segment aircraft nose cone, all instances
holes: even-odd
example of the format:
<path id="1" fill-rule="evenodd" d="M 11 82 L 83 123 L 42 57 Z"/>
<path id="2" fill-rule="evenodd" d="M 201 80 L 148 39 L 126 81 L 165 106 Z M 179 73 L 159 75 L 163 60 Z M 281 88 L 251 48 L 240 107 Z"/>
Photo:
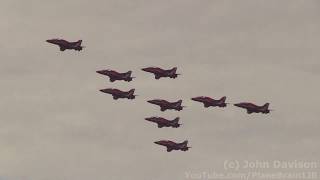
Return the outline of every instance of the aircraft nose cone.
<path id="1" fill-rule="evenodd" d="M 147 68 L 143 68 L 140 70 L 147 72 L 153 72 L 152 69 L 153 68 L 148 67 Z"/>
<path id="2" fill-rule="evenodd" d="M 95 73 L 102 74 L 103 71 L 99 70 L 97 71 L 95 71 L 97 72 Z"/>
<path id="3" fill-rule="evenodd" d="M 145 118 L 145 120 L 150 121 L 152 119 L 150 118 Z"/>
<path id="4" fill-rule="evenodd" d="M 236 103 L 235 105 L 234 103 L 234 106 L 241 107 L 241 104 L 240 103 Z"/>
<path id="5" fill-rule="evenodd" d="M 150 101 L 146 101 L 151 104 L 157 104 L 155 105 L 159 104 L 159 102 L 155 100 L 148 100 Z"/>
<path id="6" fill-rule="evenodd" d="M 108 89 L 100 89 L 99 91 L 106 93 L 110 92 L 112 90 Z"/>
<path id="7" fill-rule="evenodd" d="M 200 100 L 200 103 L 202 99 L 199 97 L 193 97 L 195 98 L 190 98 L 194 101 L 198 101 L 199 102 Z"/>
<path id="8" fill-rule="evenodd" d="M 161 141 L 156 141 L 153 143 L 160 145 L 161 145 Z"/>
<path id="9" fill-rule="evenodd" d="M 55 39 L 49 39 L 45 41 L 49 43 L 54 43 L 55 41 Z"/>

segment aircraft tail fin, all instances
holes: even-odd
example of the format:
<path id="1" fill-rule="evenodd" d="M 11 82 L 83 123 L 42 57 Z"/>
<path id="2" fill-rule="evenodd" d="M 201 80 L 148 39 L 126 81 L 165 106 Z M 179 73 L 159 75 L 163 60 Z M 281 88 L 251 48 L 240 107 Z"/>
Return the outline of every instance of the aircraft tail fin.
<path id="1" fill-rule="evenodd" d="M 171 122 L 172 127 L 176 128 L 180 127 L 181 123 L 180 125 L 179 122 L 180 118 L 178 117 L 173 120 Z"/>
<path id="2" fill-rule="evenodd" d="M 177 69 L 177 67 L 173 67 L 175 68 L 172 68 L 172 72 L 175 73 L 176 73 Z"/>
<path id="3" fill-rule="evenodd" d="M 267 103 L 262 106 L 265 108 L 269 108 L 269 103 Z"/>
<path id="4" fill-rule="evenodd" d="M 176 73 L 177 69 L 177 67 L 175 67 L 171 69 L 169 73 L 169 77 L 172 78 L 177 78 L 178 75 L 181 75 Z"/>
<path id="5" fill-rule="evenodd" d="M 80 51 L 84 48 L 86 47 L 82 46 L 81 47 L 82 41 L 83 40 L 77 40 L 79 41 L 75 42 L 74 47 L 75 45 L 74 49 Z"/>
<path id="6" fill-rule="evenodd" d="M 128 96 L 133 96 L 135 91 L 135 89 L 131 89 L 128 93 Z"/>
<path id="7" fill-rule="evenodd" d="M 129 71 L 125 73 L 125 77 L 128 78 L 131 76 L 132 72 L 133 71 Z"/>
<path id="8" fill-rule="evenodd" d="M 180 100 L 176 102 L 177 104 L 177 105 L 181 106 L 182 102 L 182 100 Z"/>
<path id="9" fill-rule="evenodd" d="M 177 118 L 176 118 L 173 120 L 172 121 L 174 124 L 178 123 L 180 119 L 178 116 Z"/>
<path id="10" fill-rule="evenodd" d="M 82 40 L 78 40 L 77 42 L 78 43 L 76 44 L 80 46 L 82 44 Z"/>
<path id="11" fill-rule="evenodd" d="M 132 73 L 131 69 L 130 71 L 126 72 L 126 74 L 131 75 Z"/>
<path id="12" fill-rule="evenodd" d="M 186 151 L 190 148 L 192 147 L 188 147 L 188 140 L 185 140 L 185 141 L 181 143 L 181 149 L 182 151 Z"/>
<path id="13" fill-rule="evenodd" d="M 266 111 L 269 109 L 269 103 L 267 103 L 263 105 L 262 108 L 265 112 Z"/>
<path id="14" fill-rule="evenodd" d="M 220 100 L 220 101 L 225 102 L 226 100 L 226 96 L 223 96 Z"/>

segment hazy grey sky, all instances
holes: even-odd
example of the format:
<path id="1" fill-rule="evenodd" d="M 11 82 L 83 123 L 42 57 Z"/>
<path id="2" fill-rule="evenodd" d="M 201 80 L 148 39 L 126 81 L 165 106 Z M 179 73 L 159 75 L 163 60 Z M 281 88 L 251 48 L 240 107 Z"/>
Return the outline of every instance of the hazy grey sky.
<path id="1" fill-rule="evenodd" d="M 319 17 L 320 1 L 284 0 L 150 0 L 54 0 L 2 0 L 0 8 L 0 50 L 0 78 L 1 90 L 0 113 L 0 177 L 6 180 L 165 180 L 186 179 L 185 172 L 223 171 L 224 160 L 320 160 L 319 126 L 320 26 Z M 204 109 L 201 104 L 189 100 L 199 94 L 217 98 L 226 95 L 228 103 L 250 101 L 260 104 L 269 102 L 274 110 L 270 115 L 257 114 L 247 115 L 244 110 L 231 106 L 224 109 Z M 174 80 L 170 79 L 154 80 L 151 75 L 139 70 L 147 66 L 159 66 L 165 68 L 177 67 L 182 76 Z M 136 79 L 130 83 L 120 82 L 112 83 L 94 71 L 106 68 L 122 71 L 132 70 Z M 144 101 L 155 98 L 162 98 L 174 101 L 182 98 L 187 108 L 180 112 L 160 112 L 158 108 Z M 70 40 L 83 39 L 84 50 L 80 52 L 70 51 L 60 52 L 58 48 L 44 41 L 51 38 L 64 38 Z M 157 129 L 154 124 L 143 120 L 147 116 L 181 117 L 182 128 L 177 129 Z M 110 87 L 128 90 L 134 87 L 139 96 L 135 101 L 125 100 L 115 101 L 109 96 L 97 90 Z M 188 139 L 192 148 L 187 152 L 177 152 L 167 153 L 164 148 L 152 143 L 162 139 L 181 141 Z"/>

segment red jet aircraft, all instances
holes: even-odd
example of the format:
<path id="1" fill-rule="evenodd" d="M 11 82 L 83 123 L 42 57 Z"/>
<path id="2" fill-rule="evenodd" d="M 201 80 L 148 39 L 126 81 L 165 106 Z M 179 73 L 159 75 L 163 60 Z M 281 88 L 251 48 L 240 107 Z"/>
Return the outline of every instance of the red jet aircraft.
<path id="1" fill-rule="evenodd" d="M 155 75 L 155 79 L 159 79 L 163 77 L 169 77 L 174 79 L 177 78 L 178 75 L 181 75 L 176 73 L 177 69 L 177 67 L 171 68 L 173 69 L 165 70 L 158 67 L 149 67 L 147 68 L 143 68 L 142 70 L 146 72 L 153 73 Z"/>
<path id="2" fill-rule="evenodd" d="M 71 42 L 61 39 L 51 39 L 49 40 L 45 40 L 49 43 L 57 45 L 60 47 L 60 51 L 63 51 L 67 49 L 73 49 L 79 51 L 80 51 L 85 47 L 81 46 L 82 42 L 82 40 L 79 40 L 75 42 Z"/>
<path id="3" fill-rule="evenodd" d="M 114 100 L 116 100 L 120 98 L 135 99 L 135 97 L 138 95 L 134 95 L 135 89 L 132 89 L 126 92 L 127 91 L 123 91 L 116 89 L 106 88 L 108 89 L 101 89 L 100 91 L 104 93 L 110 94 L 112 95 Z"/>
<path id="4" fill-rule="evenodd" d="M 117 80 L 123 80 L 128 82 L 133 81 L 131 80 L 135 77 L 131 77 L 132 71 L 129 71 L 124 73 L 120 73 L 113 70 L 98 70 L 100 71 L 95 71 L 98 73 L 109 77 L 110 78 L 110 82 L 113 82 Z"/>
<path id="5" fill-rule="evenodd" d="M 145 120 L 156 123 L 158 124 L 158 128 L 167 127 L 177 128 L 180 127 L 181 124 L 179 124 L 179 120 L 180 118 L 178 117 L 173 120 L 168 120 L 164 118 L 160 117 L 148 117 L 150 118 L 145 118 Z"/>
<path id="6" fill-rule="evenodd" d="M 184 106 L 180 105 L 182 104 L 182 100 L 180 100 L 176 102 L 169 102 L 165 100 L 159 99 L 156 99 L 147 101 L 149 103 L 160 106 L 161 110 L 161 111 L 172 110 L 180 111 L 182 110 Z"/>
<path id="7" fill-rule="evenodd" d="M 168 140 L 160 140 L 162 141 L 157 141 L 153 143 L 164 146 L 167 148 L 167 152 L 172 152 L 170 151 L 175 150 L 188 151 L 189 148 L 192 148 L 190 147 L 188 147 L 188 142 L 187 140 L 181 143 L 176 143 L 172 141 Z"/>
<path id="8" fill-rule="evenodd" d="M 225 103 L 226 99 L 226 97 L 225 96 L 218 100 L 213 99 L 209 97 L 202 96 L 198 96 L 200 97 L 190 98 L 194 101 L 200 102 L 203 103 L 205 108 L 207 108 L 211 106 L 214 107 L 226 107 L 227 103 Z"/>
<path id="9" fill-rule="evenodd" d="M 255 113 L 261 113 L 266 114 L 270 112 L 271 110 L 269 108 L 269 103 L 264 104 L 263 106 L 259 106 L 252 103 L 244 102 L 242 103 L 238 103 L 233 105 L 235 106 L 246 109 L 248 114 Z"/>

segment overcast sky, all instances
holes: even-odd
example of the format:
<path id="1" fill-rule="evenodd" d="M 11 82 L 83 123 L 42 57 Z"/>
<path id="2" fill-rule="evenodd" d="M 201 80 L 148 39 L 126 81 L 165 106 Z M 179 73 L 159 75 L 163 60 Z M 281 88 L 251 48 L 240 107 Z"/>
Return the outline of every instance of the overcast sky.
<path id="1" fill-rule="evenodd" d="M 281 160 L 285 161 L 298 160 L 312 161 L 320 159 L 319 127 L 320 59 L 320 2 L 315 0 L 241 0 L 134 0 L 2 0 L 0 8 L 0 50 L 0 90 L 0 180 L 164 180 L 187 179 L 185 172 L 223 172 L 225 160 Z M 227 102 L 232 103 L 247 101 L 261 105 L 270 102 L 271 114 L 246 114 L 244 110 L 230 105 L 226 108 L 205 108 L 200 104 L 189 99 L 201 95 L 217 98 L 227 95 Z M 139 69 L 148 66 L 159 66 L 165 68 L 178 67 L 179 78 L 155 80 L 152 75 Z M 94 71 L 108 68 L 123 72 L 133 70 L 134 82 L 111 82 Z M 160 112 L 159 108 L 145 102 L 154 98 L 161 98 L 173 101 L 182 99 L 186 109 L 179 112 L 172 111 Z M 44 42 L 52 38 L 64 38 L 71 41 L 83 39 L 84 50 L 80 52 L 67 50 L 61 53 L 56 46 Z M 137 99 L 114 101 L 111 96 L 97 91 L 103 88 L 136 89 Z M 152 142 L 165 139 L 181 142 L 187 139 L 192 147 L 188 152 L 166 152 L 164 148 Z M 158 129 L 155 124 L 145 121 L 144 117 L 161 116 L 170 119 L 180 116 L 182 127 L 177 129 L 167 128 Z"/>

